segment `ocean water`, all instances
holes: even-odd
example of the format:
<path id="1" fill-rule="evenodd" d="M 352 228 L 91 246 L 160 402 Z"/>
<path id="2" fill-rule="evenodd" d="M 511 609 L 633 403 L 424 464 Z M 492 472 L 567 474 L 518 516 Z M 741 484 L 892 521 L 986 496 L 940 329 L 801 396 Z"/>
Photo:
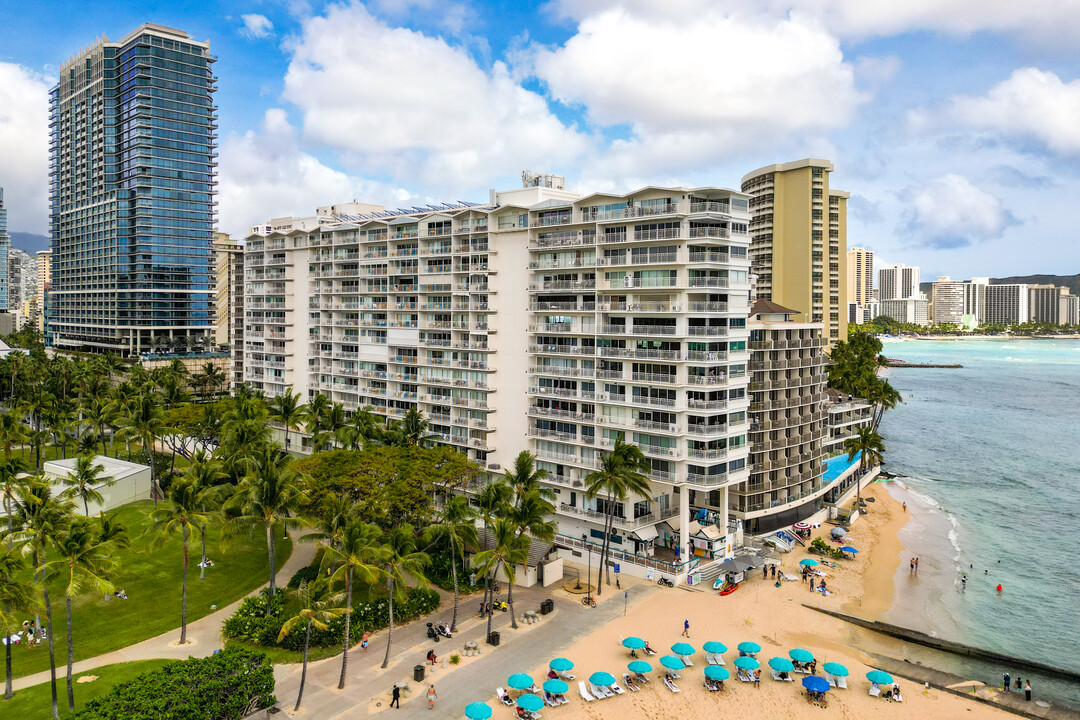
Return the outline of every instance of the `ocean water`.
<path id="1" fill-rule="evenodd" d="M 904 396 L 904 403 L 885 415 L 881 429 L 887 450 L 885 470 L 904 476 L 892 492 L 909 501 L 911 520 L 900 536 L 906 550 L 897 579 L 896 603 L 886 619 L 964 643 L 1080 671 L 1080 340 L 964 340 L 960 341 L 906 341 L 885 344 L 885 356 L 916 362 L 961 363 L 962 369 L 891 369 L 890 381 Z M 1034 694 L 1080 709 L 1080 686 L 1033 676 Z M 973 678 L 1000 683 L 1003 669 L 966 661 L 947 668 Z M 920 556 L 920 573 L 912 576 L 907 565 L 910 556 Z"/>

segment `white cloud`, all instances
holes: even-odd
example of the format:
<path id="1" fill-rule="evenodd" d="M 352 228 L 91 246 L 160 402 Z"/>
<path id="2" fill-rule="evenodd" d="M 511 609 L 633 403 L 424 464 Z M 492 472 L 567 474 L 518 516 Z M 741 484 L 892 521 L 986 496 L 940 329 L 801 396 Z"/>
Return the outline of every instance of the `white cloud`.
<path id="1" fill-rule="evenodd" d="M 219 226 L 224 231 L 243 236 L 250 226 L 264 222 L 273 217 L 313 215 L 316 207 L 354 199 L 396 207 L 414 198 L 406 191 L 350 175 L 328 167 L 313 156 L 298 149 L 297 131 L 289 122 L 284 110 L 273 108 L 267 111 L 258 130 L 227 137 L 221 145 L 219 195 L 220 209 Z"/>
<path id="2" fill-rule="evenodd" d="M 914 244 L 941 249 L 957 248 L 1000 237 L 1009 228 L 1020 223 L 998 197 L 974 185 L 964 176 L 949 173 L 935 178 L 921 187 L 910 187 L 900 195 L 908 207 L 904 217 L 904 226 L 898 231 L 909 236 Z"/>
<path id="3" fill-rule="evenodd" d="M 1056 74 L 1030 67 L 1015 70 L 1009 78 L 990 89 L 984 97 L 958 96 L 953 98 L 942 113 L 919 113 L 913 116 L 917 125 L 944 122 L 1006 136 L 1033 140 L 1055 153 L 1073 155 L 1080 153 L 1080 79 L 1064 82 Z"/>
<path id="4" fill-rule="evenodd" d="M 16 64 L 0 62 L 0 183 L 4 188 L 10 230 L 44 233 L 48 233 L 48 92 L 54 81 L 34 71 Z"/>
<path id="5" fill-rule="evenodd" d="M 483 70 L 465 50 L 407 28 L 390 28 L 359 5 L 329 7 L 325 16 L 305 20 L 301 36 L 289 46 L 293 55 L 285 81 L 285 97 L 303 112 L 304 137 L 346 152 L 345 161 L 364 168 L 365 173 L 405 177 L 431 188 L 471 188 L 484 186 L 494 178 L 515 175 L 525 168 L 562 166 L 580 156 L 589 145 L 586 136 L 564 125 L 549 109 L 544 98 L 517 85 L 503 62 Z"/>
<path id="6" fill-rule="evenodd" d="M 678 18 L 687 23 L 703 11 L 753 13 L 774 18 L 790 17 L 811 19 L 839 35 L 855 38 L 893 35 L 916 31 L 929 31 L 962 36 L 987 31 L 1020 35 L 1032 41 L 1047 42 L 1067 48 L 1071 41 L 1080 40 L 1080 4 L 1072 0 L 1039 0 L 1035 2 L 1017 2 L 1013 0 L 830 0 L 762 0 L 749 4 L 742 0 L 670 0 L 660 3 L 649 0 L 553 0 L 550 7 L 558 16 L 579 20 L 615 6 L 627 7 L 637 14 L 649 14 L 656 18 Z"/>
<path id="7" fill-rule="evenodd" d="M 263 15 L 259 14 L 244 14 L 240 16 L 243 24 L 241 33 L 249 37 L 261 39 L 270 37 L 273 33 L 273 24 L 270 19 Z"/>

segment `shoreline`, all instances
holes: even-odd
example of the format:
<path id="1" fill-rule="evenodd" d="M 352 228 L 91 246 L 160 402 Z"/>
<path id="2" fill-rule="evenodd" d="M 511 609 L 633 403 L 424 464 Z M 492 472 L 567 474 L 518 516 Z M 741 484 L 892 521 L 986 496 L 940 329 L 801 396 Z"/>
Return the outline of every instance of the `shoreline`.
<path id="1" fill-rule="evenodd" d="M 1073 340 L 1080 339 L 1080 334 L 1074 333 L 1055 335 L 983 335 L 979 334 L 967 335 L 917 335 L 898 337 L 894 336 L 878 337 L 885 342 L 902 342 L 910 340 L 919 341 L 952 341 L 975 340 L 1000 340 L 1004 341 L 1021 340 Z"/>

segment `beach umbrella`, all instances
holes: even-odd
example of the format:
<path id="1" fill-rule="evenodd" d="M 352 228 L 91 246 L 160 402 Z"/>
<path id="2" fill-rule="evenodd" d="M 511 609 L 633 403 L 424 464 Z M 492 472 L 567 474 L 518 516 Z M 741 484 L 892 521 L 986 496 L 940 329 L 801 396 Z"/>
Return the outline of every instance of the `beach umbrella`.
<path id="1" fill-rule="evenodd" d="M 842 538 L 847 535 L 847 531 L 842 528 L 834 527 L 830 532 L 834 538 Z"/>
<path id="2" fill-rule="evenodd" d="M 789 657 L 796 662 L 804 663 L 808 663 L 814 660 L 814 657 L 812 653 L 802 648 L 794 648 L 789 653 Z"/>
<path id="3" fill-rule="evenodd" d="M 625 638 L 622 642 L 623 646 L 630 649 L 641 649 L 645 647 L 646 643 L 643 639 L 633 636 Z"/>
<path id="4" fill-rule="evenodd" d="M 748 641 L 738 644 L 737 649 L 741 652 L 751 654 L 755 654 L 761 651 L 761 646 L 753 642 Z"/>
<path id="5" fill-rule="evenodd" d="M 537 712 L 543 708 L 544 704 L 543 700 L 538 695 L 532 694 L 524 694 L 516 700 L 518 707 L 529 712 Z"/>
<path id="6" fill-rule="evenodd" d="M 592 674 L 589 679 L 590 683 L 599 686 L 609 687 L 615 683 L 615 679 L 614 676 L 606 672 L 600 671 Z"/>
<path id="7" fill-rule="evenodd" d="M 573 669 L 574 663 L 566 658 L 560 657 L 552 660 L 549 667 L 557 672 L 565 672 Z"/>
<path id="8" fill-rule="evenodd" d="M 799 566 L 806 566 L 811 567 L 819 565 L 818 561 L 810 558 L 805 558 L 799 562 Z"/>
<path id="9" fill-rule="evenodd" d="M 793 525 L 793 528 L 802 530 L 806 530 L 811 529 L 810 524 L 805 522 L 798 522 Z"/>
<path id="10" fill-rule="evenodd" d="M 683 642 L 679 642 L 672 645 L 671 648 L 672 653 L 678 656 L 688 656 L 693 654 L 696 650 L 690 644 Z"/>
<path id="11" fill-rule="evenodd" d="M 841 677 L 847 677 L 849 673 L 848 669 L 842 664 L 835 662 L 827 662 L 823 667 L 825 672 L 834 676 Z"/>
<path id="12" fill-rule="evenodd" d="M 470 720 L 487 720 L 492 717 L 492 708 L 483 702 L 473 702 L 465 707 L 465 716 Z"/>
<path id="13" fill-rule="evenodd" d="M 665 655 L 660 659 L 660 663 L 666 668 L 673 670 L 679 670 L 684 669 L 685 665 L 682 660 L 672 655 Z"/>
<path id="14" fill-rule="evenodd" d="M 829 683 L 825 678 L 818 676 L 809 676 L 802 679 L 802 684 L 808 691 L 822 693 L 827 692 L 831 687 Z"/>
<path id="15" fill-rule="evenodd" d="M 652 671 L 653 669 L 650 663 L 642 660 L 637 660 L 629 663 L 627 667 L 632 672 L 644 674 Z"/>
<path id="16" fill-rule="evenodd" d="M 727 648 L 723 643 L 716 641 L 708 641 L 703 646 L 703 651 L 710 653 L 717 653 L 721 654 L 727 652 Z"/>
<path id="17" fill-rule="evenodd" d="M 760 664 L 756 659 L 749 657 L 740 657 L 735 659 L 734 663 L 736 667 L 746 670 L 753 670 L 759 668 Z"/>
<path id="18" fill-rule="evenodd" d="M 568 692 L 569 688 L 568 684 L 561 680 L 555 679 L 551 679 L 544 682 L 543 689 L 548 692 L 554 694 L 563 694 Z"/>
<path id="19" fill-rule="evenodd" d="M 527 674 L 523 673 L 515 673 L 508 678 L 507 683 L 512 689 L 524 689 L 531 688 L 534 684 L 533 678 Z"/>
<path id="20" fill-rule="evenodd" d="M 872 670 L 866 674 L 866 678 L 872 683 L 881 685 L 884 684 L 890 684 L 893 682 L 893 678 L 886 672 L 878 670 Z"/>
<path id="21" fill-rule="evenodd" d="M 727 680 L 730 676 L 728 670 L 718 665 L 707 665 L 704 670 L 705 676 L 711 679 L 718 680 Z"/>
<path id="22" fill-rule="evenodd" d="M 858 554 L 859 550 L 853 547 L 849 546 L 842 546 L 840 550 L 847 553 Z"/>
<path id="23" fill-rule="evenodd" d="M 773 669 L 779 672 L 793 672 L 794 667 L 791 661 L 785 658 L 777 656 L 772 658 L 768 661 L 768 665 Z"/>

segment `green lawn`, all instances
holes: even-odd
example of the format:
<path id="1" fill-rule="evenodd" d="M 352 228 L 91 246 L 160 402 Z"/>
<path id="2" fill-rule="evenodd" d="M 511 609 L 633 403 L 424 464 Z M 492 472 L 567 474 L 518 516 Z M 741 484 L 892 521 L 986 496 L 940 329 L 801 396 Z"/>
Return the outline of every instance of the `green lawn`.
<path id="1" fill-rule="evenodd" d="M 127 592 L 128 600 L 92 595 L 79 596 L 73 606 L 73 629 L 76 660 L 91 657 L 136 643 L 179 627 L 181 611 L 181 543 L 178 535 L 173 536 L 160 548 L 150 549 L 153 536 L 142 535 L 150 524 L 148 514 L 153 506 L 149 500 L 116 509 L 117 516 L 128 528 L 132 541 L 132 550 L 118 552 L 119 569 L 112 581 Z M 197 535 L 191 541 L 188 595 L 188 623 L 213 612 L 212 605 L 222 608 L 247 594 L 269 579 L 265 532 L 234 538 L 223 548 L 219 543 L 219 531 L 211 529 L 208 541 L 208 556 L 216 562 L 215 567 L 207 569 L 205 579 L 199 580 L 200 549 Z M 53 610 L 53 629 L 58 669 L 66 663 L 66 626 L 62 583 L 55 580 L 50 585 Z M 17 677 L 48 669 L 48 648 L 41 644 L 33 648 L 22 645 L 13 648 L 13 674 Z M 279 569 L 291 554 L 291 543 L 287 537 L 277 541 L 277 565 Z"/>
<path id="2" fill-rule="evenodd" d="M 226 645 L 230 647 L 235 646 L 266 654 L 270 662 L 275 665 L 284 664 L 300 664 L 303 659 L 303 651 L 294 651 L 278 647 L 267 647 L 253 643 L 240 640 L 228 640 Z M 341 646 L 339 642 L 332 647 L 310 647 L 308 657 L 309 663 L 331 657 L 341 653 Z"/>
<path id="3" fill-rule="evenodd" d="M 128 681 L 145 672 L 157 669 L 172 661 L 159 659 L 109 665 L 76 675 L 76 679 L 82 676 L 97 676 L 98 679 L 88 683 L 75 683 L 74 688 L 76 710 L 80 710 L 86 702 L 106 694 L 117 684 Z M 16 692 L 11 700 L 0 700 L 0 716 L 25 720 L 48 720 L 51 716 L 51 691 L 49 682 L 45 682 Z M 58 705 L 61 717 L 68 715 L 65 679 L 58 677 Z"/>

